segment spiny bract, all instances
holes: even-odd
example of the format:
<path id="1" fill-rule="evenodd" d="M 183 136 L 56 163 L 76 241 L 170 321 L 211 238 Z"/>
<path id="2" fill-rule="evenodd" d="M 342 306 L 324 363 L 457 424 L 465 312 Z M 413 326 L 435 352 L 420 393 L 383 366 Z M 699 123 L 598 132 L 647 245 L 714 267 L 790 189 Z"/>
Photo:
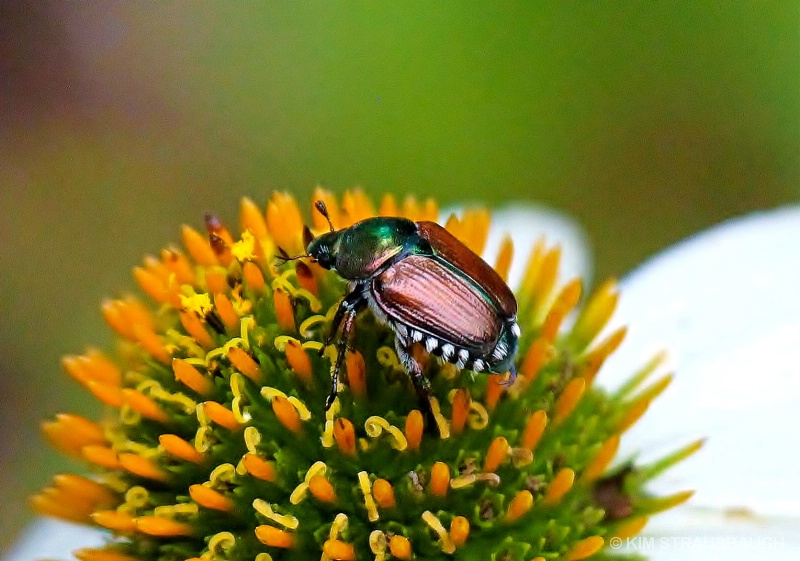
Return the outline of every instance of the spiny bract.
<path id="1" fill-rule="evenodd" d="M 302 253 L 302 217 L 292 197 L 274 193 L 264 215 L 249 199 L 242 202 L 239 240 L 213 216 L 206 221 L 208 236 L 184 226 L 183 241 L 189 256 L 171 247 L 133 271 L 140 288 L 157 304 L 153 308 L 130 296 L 104 303 L 103 315 L 122 340 L 114 361 L 95 349 L 63 360 L 66 371 L 108 407 L 109 414 L 99 422 L 66 413 L 43 425 L 46 435 L 60 450 L 87 461 L 92 475 L 61 475 L 31 501 L 41 513 L 108 529 L 108 546 L 75 553 L 83 561 L 222 559 L 233 561 L 435 559 L 518 561 L 614 557 L 605 540 L 638 534 L 650 515 L 688 499 L 688 492 L 660 498 L 646 496 L 643 483 L 700 447 L 696 442 L 649 466 L 626 464 L 608 471 L 623 432 L 637 420 L 671 379 L 668 375 L 641 389 L 645 379 L 661 365 L 658 356 L 612 396 L 592 384 L 596 372 L 624 338 L 624 329 L 594 342 L 616 306 L 615 284 L 605 283 L 588 301 L 567 333 L 559 328 L 580 300 L 581 281 L 555 287 L 560 251 L 536 244 L 517 294 L 522 335 L 516 383 L 507 387 L 500 376 L 460 371 L 419 354 L 431 383 L 437 431 L 424 431 L 415 393 L 392 348 L 393 333 L 368 313 L 360 314 L 339 395 L 330 411 L 323 412 L 335 347 L 322 348 L 334 312 L 347 287 L 336 275 L 303 260 L 280 264 L 278 247 L 291 254 Z M 375 214 L 369 200 L 359 191 L 345 193 L 341 207 L 329 193 L 317 190 L 338 229 Z M 489 214 L 481 210 L 448 219 L 446 227 L 480 255 L 488 232 Z M 438 210 L 431 200 L 420 206 L 411 198 L 400 209 L 386 196 L 378 213 L 436 221 Z M 506 277 L 514 246 L 506 237 L 494 267 Z M 318 234 L 328 227 L 316 214 L 312 229 Z"/>

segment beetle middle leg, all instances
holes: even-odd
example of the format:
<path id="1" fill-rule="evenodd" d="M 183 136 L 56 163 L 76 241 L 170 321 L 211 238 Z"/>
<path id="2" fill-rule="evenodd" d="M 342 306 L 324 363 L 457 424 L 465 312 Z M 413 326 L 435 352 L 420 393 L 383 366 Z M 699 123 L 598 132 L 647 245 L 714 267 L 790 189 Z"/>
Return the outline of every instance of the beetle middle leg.
<path id="1" fill-rule="evenodd" d="M 430 401 L 431 397 L 431 390 L 430 383 L 423 373 L 421 365 L 412 357 L 410 347 L 405 346 L 397 337 L 395 340 L 395 348 L 399 359 L 410 377 L 416 391 L 421 409 L 424 415 L 427 429 L 433 433 L 439 435 L 438 424 L 434 415 Z"/>
<path id="2" fill-rule="evenodd" d="M 330 333 L 326 339 L 324 349 L 334 338 L 341 325 L 341 334 L 336 344 L 337 352 L 337 358 L 331 373 L 331 388 L 325 402 L 325 411 L 329 410 L 337 394 L 339 374 L 347 353 L 349 341 L 355 322 L 356 315 L 366 305 L 366 301 L 360 291 L 354 290 L 346 296 L 337 309 L 334 316 Z"/>

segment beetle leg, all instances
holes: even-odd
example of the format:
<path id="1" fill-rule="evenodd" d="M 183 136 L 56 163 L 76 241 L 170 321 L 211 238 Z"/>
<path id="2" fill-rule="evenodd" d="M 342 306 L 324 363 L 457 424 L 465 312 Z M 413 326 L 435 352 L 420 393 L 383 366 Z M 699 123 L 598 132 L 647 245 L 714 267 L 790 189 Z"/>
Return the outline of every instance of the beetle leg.
<path id="1" fill-rule="evenodd" d="M 410 348 L 403 345 L 398 338 L 395 338 L 395 346 L 398 357 L 410 377 L 416 391 L 420 405 L 426 421 L 426 426 L 429 431 L 435 431 L 438 435 L 438 424 L 435 418 L 430 401 L 430 396 L 431 392 L 430 383 L 423 373 L 421 365 L 415 360 L 411 354 Z"/>
<path id="2" fill-rule="evenodd" d="M 337 395 L 339 374 L 347 352 L 349 339 L 353 329 L 357 313 L 366 305 L 366 301 L 360 291 L 354 291 L 347 295 L 340 305 L 335 314 L 333 321 L 332 329 L 325 346 L 331 341 L 337 332 L 340 325 L 342 325 L 342 332 L 337 344 L 337 357 L 331 375 L 331 388 L 325 403 L 325 412 L 329 409 Z"/>

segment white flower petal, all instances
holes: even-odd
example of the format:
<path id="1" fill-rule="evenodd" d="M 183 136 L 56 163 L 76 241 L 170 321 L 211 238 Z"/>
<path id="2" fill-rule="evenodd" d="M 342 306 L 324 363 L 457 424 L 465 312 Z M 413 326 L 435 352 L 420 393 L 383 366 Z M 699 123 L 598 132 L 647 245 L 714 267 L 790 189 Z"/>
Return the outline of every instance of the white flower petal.
<path id="1" fill-rule="evenodd" d="M 543 236 L 549 246 L 561 245 L 562 249 L 562 260 L 559 274 L 561 282 L 579 276 L 588 281 L 592 272 L 592 263 L 587 237 L 578 224 L 567 216 L 554 210 L 539 206 L 517 203 L 492 211 L 492 221 L 483 257 L 489 264 L 494 265 L 504 236 L 508 233 L 513 239 L 515 251 L 513 262 L 509 274 L 509 285 L 515 289 L 521 282 L 530 252 L 537 240 Z M 440 220 L 443 224 L 452 213 L 460 214 L 462 207 L 444 209 Z"/>
<path id="2" fill-rule="evenodd" d="M 78 549 L 88 547 L 101 547 L 107 539 L 108 535 L 92 528 L 48 518 L 42 518 L 31 524 L 12 548 L 3 554 L 2 561 L 33 561 L 41 559 L 53 559 L 64 560 L 73 559 L 71 552 Z"/>
<path id="3" fill-rule="evenodd" d="M 642 451 L 645 460 L 699 437 L 709 437 L 702 451 L 653 482 L 652 490 L 662 495 L 693 487 L 697 492 L 690 505 L 670 515 L 691 524 L 681 528 L 661 527 L 669 518 L 654 517 L 650 532 L 679 534 L 703 526 L 701 507 L 718 513 L 745 508 L 756 516 L 738 521 L 735 535 L 777 530 L 776 523 L 786 517 L 796 528 L 800 518 L 800 486 L 796 466 L 800 458 L 794 427 L 800 424 L 800 228 L 800 208 L 794 207 L 758 214 L 725 223 L 689 239 L 647 262 L 623 282 L 620 306 L 610 329 L 623 323 L 629 326 L 628 339 L 603 368 L 598 380 L 610 388 L 619 384 L 647 358 L 642 352 L 665 348 L 672 354 L 676 375 L 673 385 L 654 403 L 646 415 L 624 438 L 621 455 Z M 722 516 L 717 534 L 734 531 Z M 796 552 L 786 558 L 776 550 L 771 559 L 798 558 Z M 791 533 L 795 549 L 800 543 L 800 533 Z"/>

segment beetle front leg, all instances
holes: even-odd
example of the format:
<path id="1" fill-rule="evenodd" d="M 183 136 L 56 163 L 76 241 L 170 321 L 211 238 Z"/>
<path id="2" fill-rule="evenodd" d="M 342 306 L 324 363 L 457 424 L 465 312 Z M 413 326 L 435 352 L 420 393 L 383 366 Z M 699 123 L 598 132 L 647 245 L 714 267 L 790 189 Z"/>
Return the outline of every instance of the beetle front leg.
<path id="1" fill-rule="evenodd" d="M 329 410 L 338 392 L 338 382 L 339 374 L 347 352 L 349 339 L 353 329 L 357 313 L 366 305 L 366 301 L 363 296 L 359 291 L 353 291 L 345 297 L 335 313 L 331 328 L 331 332 L 326 340 L 325 347 L 332 341 L 336 334 L 340 325 L 342 325 L 342 331 L 339 339 L 337 342 L 337 358 L 331 373 L 331 388 L 325 403 L 325 411 Z"/>
<path id="2" fill-rule="evenodd" d="M 423 373 L 421 365 L 412 357 L 410 347 L 406 347 L 397 337 L 395 340 L 395 348 L 399 359 L 410 377 L 416 391 L 421 409 L 422 409 L 426 422 L 426 426 L 429 431 L 433 431 L 440 436 L 438 429 L 438 424 L 434 415 L 430 401 L 431 391 L 430 383 Z"/>

